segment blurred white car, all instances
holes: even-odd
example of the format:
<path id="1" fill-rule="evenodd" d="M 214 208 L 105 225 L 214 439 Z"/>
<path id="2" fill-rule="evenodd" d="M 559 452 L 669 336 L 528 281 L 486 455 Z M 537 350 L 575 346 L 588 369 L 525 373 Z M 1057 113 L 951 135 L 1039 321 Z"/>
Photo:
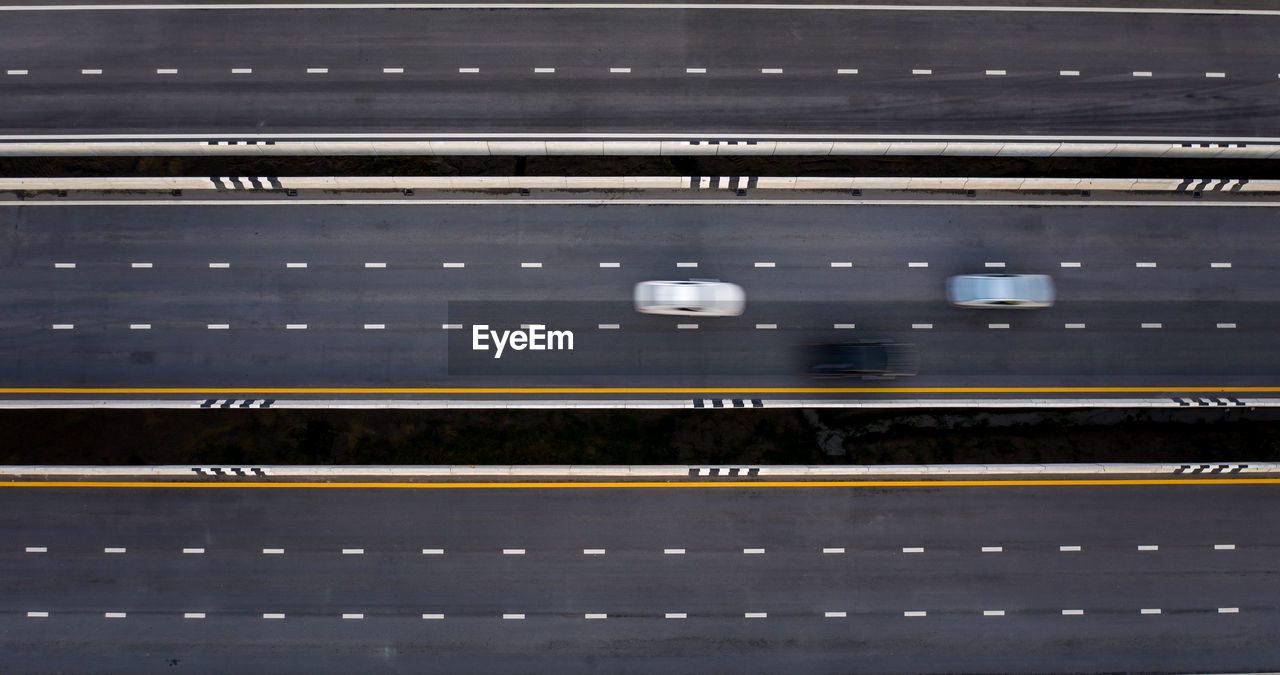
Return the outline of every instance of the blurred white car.
<path id="1" fill-rule="evenodd" d="M 947 280 L 947 299 L 955 306 L 973 308 L 1043 308 L 1052 306 L 1055 296 L 1052 278 L 1046 275 L 1006 274 L 955 275 Z"/>
<path id="2" fill-rule="evenodd" d="M 702 280 L 693 279 L 685 281 L 646 281 L 637 283 L 634 289 L 635 310 L 644 313 L 670 315 L 733 316 L 742 314 L 745 304 L 744 290 L 738 285 L 717 280 Z"/>

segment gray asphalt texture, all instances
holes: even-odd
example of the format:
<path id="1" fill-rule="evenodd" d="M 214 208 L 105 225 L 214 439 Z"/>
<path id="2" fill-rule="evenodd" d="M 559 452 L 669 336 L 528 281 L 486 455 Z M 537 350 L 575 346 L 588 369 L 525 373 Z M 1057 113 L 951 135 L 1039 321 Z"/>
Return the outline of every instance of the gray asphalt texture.
<path id="1" fill-rule="evenodd" d="M 1231 672 L 1275 670 L 1280 664 L 1275 486 L 1171 486 L 887 488 L 232 489 L 0 488 L 0 513 L 6 544 L 0 552 L 0 664 L 9 672 L 1070 672 Z M 422 548 L 444 548 L 444 555 L 422 555 Z M 205 612 L 206 619 L 183 619 L 184 612 Z M 444 613 L 444 620 L 422 620 L 422 613 Z M 284 555 L 263 555 L 262 548 L 284 548 Z M 665 619 L 667 612 L 686 612 L 688 619 Z M 503 613 L 523 613 L 525 620 L 503 620 Z M 26 546 L 45 546 L 47 553 L 25 553 Z M 48 611 L 48 618 L 27 618 L 28 611 Z"/>
<path id="2" fill-rule="evenodd" d="M 0 216 L 0 387 L 189 387 L 257 391 L 274 387 L 696 387 L 710 391 L 725 387 L 1267 386 L 1277 384 L 1278 284 L 1272 209 L 1255 207 L 1083 206 L 556 205 L 122 206 L 6 208 Z M 802 344 L 861 338 L 889 338 L 918 344 L 922 360 L 919 376 L 891 381 L 809 379 L 798 356 Z M 989 261 L 1006 262 L 1005 272 L 1050 273 L 1058 283 L 1058 303 L 1047 310 L 989 311 L 951 308 L 943 288 L 948 275 L 988 271 Z M 631 288 L 638 280 L 689 277 L 731 280 L 747 290 L 747 312 L 731 319 L 638 315 L 631 307 Z M 473 351 L 471 325 L 484 323 L 503 331 L 531 322 L 574 333 L 574 351 Z M 230 269 L 209 269 L 209 262 L 229 262 Z M 386 262 L 386 269 L 366 269 L 365 262 Z M 834 330 L 834 323 L 854 323 L 855 330 Z"/>
<path id="3" fill-rule="evenodd" d="M 1046 13 L 618 9 L 498 10 L 269 10 L 141 11 L 11 12 L 0 27 L 0 64 L 29 74 L 0 76 L 0 132 L 11 134 L 199 133 L 218 138 L 253 133 L 691 133 L 721 136 L 792 133 L 1183 136 L 1270 137 L 1280 135 L 1280 112 L 1273 44 L 1280 17 Z M 685 68 L 707 68 L 707 74 L 686 75 Z M 858 75 L 837 75 L 838 68 L 857 68 Z M 82 76 L 81 69 L 102 69 L 102 75 Z M 177 75 L 157 75 L 159 68 L 177 68 Z M 1079 70 L 1080 77 L 1061 77 L 1060 70 Z M 611 67 L 630 67 L 629 74 L 609 73 Z M 987 76 L 988 69 L 1007 70 L 1007 76 Z M 385 67 L 405 68 L 402 74 L 384 74 Z M 459 74 L 462 67 L 479 67 L 480 73 Z M 933 75 L 912 75 L 912 69 L 932 69 Z M 327 74 L 306 74 L 313 67 L 329 68 Z M 554 73 L 534 74 L 536 67 L 556 68 Z M 232 74 L 232 68 L 252 68 L 252 74 Z M 763 68 L 782 68 L 783 74 L 762 74 Z"/>

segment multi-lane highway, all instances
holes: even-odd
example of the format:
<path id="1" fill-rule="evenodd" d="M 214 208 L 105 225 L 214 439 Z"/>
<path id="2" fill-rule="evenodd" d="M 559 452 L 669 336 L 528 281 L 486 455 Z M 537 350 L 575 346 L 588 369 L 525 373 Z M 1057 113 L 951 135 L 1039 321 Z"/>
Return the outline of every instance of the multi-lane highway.
<path id="1" fill-rule="evenodd" d="M 1280 65 L 1273 57 L 1280 15 L 1270 10 L 1194 14 L 1182 9 L 1056 11 L 1052 8 L 976 8 L 740 5 L 692 8 L 640 4 L 531 9 L 362 7 L 270 9 L 99 4 L 53 10 L 17 4 L 0 7 L 0 133 L 10 140 L 24 136 L 195 135 L 211 138 L 411 134 L 587 134 L 686 133 L 722 137 L 789 134 L 1053 136 L 1280 138 Z"/>
<path id="2" fill-rule="evenodd" d="M 1230 206 L 921 203 L 917 204 L 705 203 L 524 203 L 501 201 L 466 204 L 201 204 L 11 205 L 0 211 L 0 384 L 10 396 L 67 394 L 155 393 L 159 387 L 264 398 L 301 386 L 346 396 L 345 389 L 368 388 L 367 394 L 513 398 L 557 394 L 519 389 L 560 387 L 578 393 L 805 395 L 865 387 L 851 395 L 917 396 L 934 387 L 1065 389 L 1147 387 L 1160 395 L 1279 385 L 1274 208 L 1265 204 Z M 798 344 L 887 337 L 919 345 L 919 376 L 892 381 L 816 380 L 803 374 Z M 745 287 L 746 313 L 725 318 L 642 316 L 631 307 L 632 286 L 643 279 L 720 278 Z M 1043 310 L 964 310 L 947 305 L 943 284 L 949 275 L 993 271 L 1052 274 L 1058 285 L 1058 304 Z M 572 350 L 505 350 L 499 359 L 492 337 L 476 348 L 476 325 L 502 332 L 533 324 L 572 333 Z"/>
<path id="3" fill-rule="evenodd" d="M 0 667 L 9 672 L 653 672 L 1078 672 L 1267 671 L 1280 665 L 1275 484 L 1042 486 L 973 483 L 946 487 L 798 487 L 685 485 L 503 488 L 380 487 L 0 487 L 4 545 L 0 550 Z"/>

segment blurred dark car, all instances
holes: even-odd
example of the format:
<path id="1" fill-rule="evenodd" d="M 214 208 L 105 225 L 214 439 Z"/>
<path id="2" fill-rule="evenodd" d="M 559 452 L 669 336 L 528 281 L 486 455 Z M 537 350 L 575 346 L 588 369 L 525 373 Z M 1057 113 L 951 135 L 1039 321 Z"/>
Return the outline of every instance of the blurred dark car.
<path id="1" fill-rule="evenodd" d="M 842 376 L 874 378 L 887 378 L 913 376 L 918 372 L 919 359 L 916 347 L 912 344 L 883 339 L 865 339 L 849 342 L 808 345 L 805 354 L 808 372 L 815 376 Z"/>

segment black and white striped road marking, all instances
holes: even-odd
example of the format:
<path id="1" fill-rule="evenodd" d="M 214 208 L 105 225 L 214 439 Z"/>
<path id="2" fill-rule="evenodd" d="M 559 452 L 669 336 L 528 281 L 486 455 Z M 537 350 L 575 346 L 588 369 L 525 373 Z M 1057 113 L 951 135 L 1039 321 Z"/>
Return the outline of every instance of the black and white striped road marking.
<path id="1" fill-rule="evenodd" d="M 277 177 L 208 177 L 217 190 L 280 190 L 284 188 Z"/>
<path id="2" fill-rule="evenodd" d="M 1202 192 L 1206 191 L 1217 192 L 1225 191 L 1232 192 L 1238 192 L 1248 183 L 1249 179 L 1198 179 L 1188 178 L 1183 180 L 1175 190 L 1185 192 Z"/>
<path id="3" fill-rule="evenodd" d="M 757 187 L 759 178 L 755 176 L 695 176 L 689 177 L 688 187 L 692 189 L 726 189 L 730 190 L 753 189 Z"/>
<path id="4" fill-rule="evenodd" d="M 689 467 L 689 476 L 694 477 L 702 476 L 735 477 L 756 477 L 760 475 L 760 467 Z"/>
<path id="5" fill-rule="evenodd" d="M 1250 465 L 1246 464 L 1202 464 L 1198 465 L 1184 464 L 1173 472 L 1176 474 L 1227 473 L 1239 473 Z"/>
<path id="6" fill-rule="evenodd" d="M 268 408 L 276 401 L 273 399 L 249 399 L 245 400 L 235 399 L 229 399 L 225 400 L 217 399 L 208 399 L 203 401 L 199 405 L 200 408 L 219 408 L 223 409 L 234 408 Z"/>
<path id="7" fill-rule="evenodd" d="M 263 468 L 251 467 L 192 467 L 193 473 L 197 476 L 207 477 L 238 476 L 242 477 L 253 476 L 263 477 L 268 475 L 267 471 Z"/>
<path id="8" fill-rule="evenodd" d="M 1214 397 L 1192 397 L 1185 399 L 1178 397 L 1174 397 L 1171 399 L 1181 407 L 1198 406 L 1246 406 L 1246 403 L 1237 398 L 1229 397 L 1222 399 Z"/>
<path id="9" fill-rule="evenodd" d="M 761 399 L 693 399 L 693 408 L 758 408 L 765 407 Z"/>

